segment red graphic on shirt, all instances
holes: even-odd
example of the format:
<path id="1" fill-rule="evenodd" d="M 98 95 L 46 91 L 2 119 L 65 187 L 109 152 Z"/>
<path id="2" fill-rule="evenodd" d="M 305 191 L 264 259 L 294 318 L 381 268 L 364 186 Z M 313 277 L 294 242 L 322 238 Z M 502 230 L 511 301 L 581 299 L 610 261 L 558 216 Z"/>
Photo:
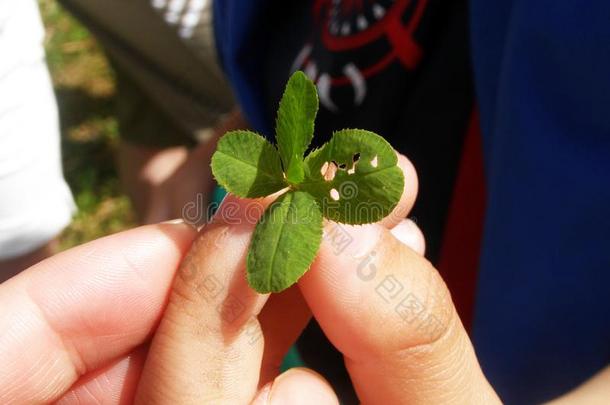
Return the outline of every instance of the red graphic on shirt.
<path id="1" fill-rule="evenodd" d="M 314 5 L 315 32 L 311 40 L 304 46 L 294 62 L 293 70 L 302 69 L 317 83 L 322 104 L 330 110 L 335 111 L 340 109 L 333 97 L 333 89 L 343 86 L 350 86 L 353 90 L 352 105 L 360 105 L 366 96 L 368 79 L 383 71 L 393 62 L 398 61 L 406 70 L 415 70 L 422 58 L 422 48 L 414 41 L 414 32 L 421 22 L 428 0 L 317 0 Z"/>

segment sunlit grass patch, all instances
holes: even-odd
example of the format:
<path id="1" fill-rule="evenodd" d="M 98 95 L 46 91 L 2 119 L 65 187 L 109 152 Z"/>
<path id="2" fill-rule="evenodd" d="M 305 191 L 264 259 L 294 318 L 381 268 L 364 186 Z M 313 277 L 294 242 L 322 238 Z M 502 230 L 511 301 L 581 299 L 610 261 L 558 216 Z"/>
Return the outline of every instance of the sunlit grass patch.
<path id="1" fill-rule="evenodd" d="M 59 105 L 61 122 L 63 162 L 65 176 L 72 190 L 78 209 L 73 221 L 60 237 L 60 246 L 65 249 L 99 237 L 131 227 L 135 224 L 133 211 L 128 199 L 121 191 L 115 161 L 118 144 L 118 126 L 114 107 L 115 79 L 103 52 L 90 33 L 53 0 L 38 0 L 46 30 L 45 44 L 47 59 Z"/>

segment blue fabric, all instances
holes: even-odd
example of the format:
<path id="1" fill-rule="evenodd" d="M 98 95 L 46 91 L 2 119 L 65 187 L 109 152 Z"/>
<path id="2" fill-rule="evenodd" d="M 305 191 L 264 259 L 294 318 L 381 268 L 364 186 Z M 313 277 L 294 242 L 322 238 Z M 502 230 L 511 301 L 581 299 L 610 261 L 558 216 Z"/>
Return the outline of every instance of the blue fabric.
<path id="1" fill-rule="evenodd" d="M 582 382 L 610 362 L 610 217 L 606 214 L 610 207 L 610 2 L 603 0 L 580 2 L 568 0 L 471 0 L 471 17 L 474 70 L 481 117 L 488 198 L 474 332 L 474 343 L 484 371 L 505 402 L 517 404 L 535 403 L 558 395 Z M 215 21 L 217 44 L 223 65 L 246 116 L 256 130 L 271 135 L 271 124 L 265 121 L 260 98 L 260 36 L 251 35 L 258 30 L 255 22 L 264 8 L 265 0 L 215 0 Z"/>
<path id="2" fill-rule="evenodd" d="M 481 113 L 488 199 L 474 332 L 475 345 L 485 373 L 506 402 L 518 404 L 539 402 L 574 387 L 610 362 L 610 151 L 610 2 L 603 0 L 576 2 L 567 0 L 511 1 L 472 0 L 471 5 L 472 42 L 477 94 Z"/>
<path id="3" fill-rule="evenodd" d="M 265 43 L 264 32 L 259 25 L 260 17 L 265 10 L 266 0 L 215 0 L 213 9 L 214 15 L 214 28 L 217 48 L 220 60 L 225 73 L 228 77 L 243 113 L 253 129 L 267 136 L 273 136 L 271 124 L 266 121 L 263 106 L 260 102 L 262 90 L 260 77 L 261 48 Z"/>

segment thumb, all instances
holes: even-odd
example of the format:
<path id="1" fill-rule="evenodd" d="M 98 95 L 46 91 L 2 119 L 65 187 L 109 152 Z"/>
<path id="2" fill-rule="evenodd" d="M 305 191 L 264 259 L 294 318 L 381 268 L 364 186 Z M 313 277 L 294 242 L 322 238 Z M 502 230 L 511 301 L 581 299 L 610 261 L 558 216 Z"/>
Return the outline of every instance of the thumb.
<path id="1" fill-rule="evenodd" d="M 439 274 L 428 261 L 401 242 L 389 231 L 380 225 L 346 226 L 330 223 L 326 228 L 327 235 L 312 269 L 301 279 L 300 288 L 315 317 L 330 340 L 344 354 L 346 366 L 362 403 L 420 404 L 439 403 L 463 403 L 471 404 L 500 402 L 481 371 L 471 343 L 454 307 L 449 293 Z M 332 243 L 338 240 L 351 241 L 345 249 L 338 249 Z"/>

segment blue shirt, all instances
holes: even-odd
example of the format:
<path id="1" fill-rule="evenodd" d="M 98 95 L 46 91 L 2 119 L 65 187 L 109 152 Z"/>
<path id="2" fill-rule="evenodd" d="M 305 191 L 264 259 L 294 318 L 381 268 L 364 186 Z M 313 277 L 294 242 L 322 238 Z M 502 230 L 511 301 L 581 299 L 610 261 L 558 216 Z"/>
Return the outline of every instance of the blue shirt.
<path id="1" fill-rule="evenodd" d="M 564 0 L 521 1 L 517 0 L 472 0 L 470 4 L 472 56 L 477 99 L 480 111 L 487 192 L 484 234 L 477 291 L 473 339 L 479 359 L 486 375 L 506 403 L 534 403 L 553 398 L 580 384 L 610 362 L 610 218 L 607 213 L 610 208 L 610 3 L 606 0 L 579 2 Z M 272 126 L 261 103 L 261 64 L 258 55 L 264 41 L 250 34 L 255 23 L 270 3 L 264 0 L 215 0 L 215 29 L 220 57 L 245 114 L 255 129 L 270 134 Z"/>

